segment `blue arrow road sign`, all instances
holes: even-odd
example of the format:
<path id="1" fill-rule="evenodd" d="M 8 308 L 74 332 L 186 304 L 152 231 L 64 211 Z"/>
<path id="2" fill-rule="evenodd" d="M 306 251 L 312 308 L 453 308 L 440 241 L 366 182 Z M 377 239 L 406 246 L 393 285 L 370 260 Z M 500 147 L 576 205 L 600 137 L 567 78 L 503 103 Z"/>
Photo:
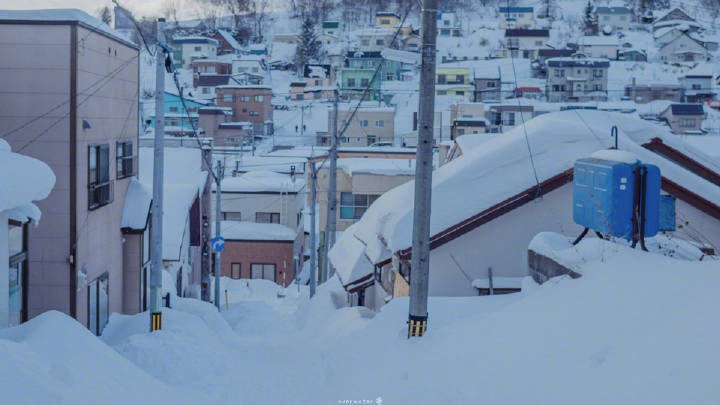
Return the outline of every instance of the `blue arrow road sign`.
<path id="1" fill-rule="evenodd" d="M 211 241 L 211 246 L 214 252 L 221 252 L 224 250 L 225 240 L 222 236 L 215 236 Z"/>

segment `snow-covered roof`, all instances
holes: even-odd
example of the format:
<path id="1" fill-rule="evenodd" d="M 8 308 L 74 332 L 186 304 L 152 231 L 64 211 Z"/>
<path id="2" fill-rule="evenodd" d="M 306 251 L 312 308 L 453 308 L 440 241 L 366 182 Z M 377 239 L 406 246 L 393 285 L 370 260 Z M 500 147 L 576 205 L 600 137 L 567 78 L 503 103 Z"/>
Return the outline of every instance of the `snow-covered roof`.
<path id="1" fill-rule="evenodd" d="M 37 159 L 17 153 L 12 152 L 8 143 L 0 138 L 0 212 L 10 210 L 10 218 L 24 222 L 29 218 L 38 221 L 41 215 L 39 208 L 32 202 L 46 199 L 55 184 L 56 176 L 47 164 Z"/>
<path id="2" fill-rule="evenodd" d="M 218 30 L 218 35 L 219 33 L 222 37 L 230 46 L 236 50 L 242 50 L 242 47 L 232 35 L 231 33 L 225 30 Z"/>
<path id="3" fill-rule="evenodd" d="M 619 42 L 618 38 L 614 36 L 582 36 L 579 43 L 586 46 L 617 46 Z"/>
<path id="4" fill-rule="evenodd" d="M 296 175 L 294 182 L 289 175 L 279 173 L 267 170 L 257 170 L 247 172 L 238 177 L 229 177 L 222 180 L 221 187 L 222 192 L 256 193 L 260 192 L 267 193 L 286 193 L 288 192 L 297 193 L 303 190 L 305 186 L 305 180 Z"/>
<path id="5" fill-rule="evenodd" d="M 415 159 L 399 159 L 377 158 L 342 158 L 337 160 L 337 167 L 344 171 L 351 176 L 354 174 L 370 174 L 390 176 L 397 176 L 401 175 L 410 176 L 414 176 L 415 172 Z"/>
<path id="6" fill-rule="evenodd" d="M 251 240 L 274 241 L 294 241 L 297 236 L 297 232 L 289 227 L 280 224 L 268 223 L 261 223 L 238 221 L 221 221 L 221 230 L 220 235 L 227 240 Z"/>
<path id="7" fill-rule="evenodd" d="M 720 164 L 686 145 L 679 145 L 667 129 L 625 114 L 586 110 L 572 110 L 541 115 L 527 122 L 527 138 L 530 145 L 538 178 L 542 182 L 572 168 L 575 160 L 611 146 L 610 129 L 615 124 L 619 129 L 620 149 L 636 154 L 642 161 L 659 166 L 664 177 L 684 187 L 714 204 L 720 205 L 720 190 L 715 185 L 668 160 L 646 149 L 641 145 L 656 137 L 687 154 L 713 170 L 720 172 Z M 435 170 L 433 176 L 433 204 L 429 234 L 436 235 L 487 209 L 536 185 L 522 125 L 475 148 Z M 341 238 L 357 238 L 362 244 L 370 262 L 375 263 L 390 258 L 391 254 L 411 246 L 413 206 L 407 202 L 412 200 L 414 192 L 414 180 L 390 190 L 369 207 L 353 232 L 345 232 Z"/>
<path id="8" fill-rule="evenodd" d="M 179 261 L 185 230 L 185 226 L 189 216 L 189 211 L 197 196 L 202 195 L 209 172 L 202 170 L 201 150 L 193 148 L 178 148 L 166 147 L 164 151 L 163 226 L 163 260 Z M 139 180 L 148 191 L 152 194 L 153 182 L 153 163 L 154 157 L 153 148 L 141 147 L 139 151 Z"/>
<path id="9" fill-rule="evenodd" d="M 77 23 L 89 29 L 100 32 L 109 37 L 123 43 L 134 47 L 138 47 L 130 42 L 120 33 L 101 21 L 81 10 L 72 8 L 66 8 L 64 9 L 17 10 L 0 10 L 0 22 L 5 21 L 28 21 L 41 23 L 45 22 L 66 23 Z"/>
<path id="10" fill-rule="evenodd" d="M 710 63 L 700 63 L 695 67 L 686 72 L 682 77 L 713 77 L 714 75 L 715 67 Z"/>
<path id="11" fill-rule="evenodd" d="M 328 254 L 329 259 L 330 259 L 341 282 L 344 285 L 354 282 L 374 272 L 374 265 L 365 254 L 365 246 L 362 241 L 355 237 L 356 224 L 352 224 L 343 234 L 348 236 L 340 236 Z"/>
<path id="12" fill-rule="evenodd" d="M 121 223 L 121 229 L 143 230 L 146 226 L 151 202 L 152 202 L 152 190 L 135 178 L 131 178 L 126 194 Z"/>

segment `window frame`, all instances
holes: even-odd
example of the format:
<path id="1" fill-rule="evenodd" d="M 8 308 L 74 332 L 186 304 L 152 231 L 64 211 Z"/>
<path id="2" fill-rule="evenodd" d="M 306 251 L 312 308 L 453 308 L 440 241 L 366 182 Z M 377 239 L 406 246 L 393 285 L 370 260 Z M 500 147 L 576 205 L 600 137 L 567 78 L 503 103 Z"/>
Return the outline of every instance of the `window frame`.
<path id="1" fill-rule="evenodd" d="M 128 177 L 132 177 L 135 173 L 135 163 L 134 146 L 132 140 L 123 140 L 119 141 L 116 141 L 116 179 L 123 179 Z M 127 147 L 129 146 L 130 155 L 125 154 L 128 152 Z M 129 161 L 129 165 L 125 162 Z M 130 170 L 127 170 L 128 166 Z"/>
<path id="2" fill-rule="evenodd" d="M 113 181 L 110 177 L 110 153 L 109 144 L 105 143 L 103 144 L 93 144 L 88 146 L 88 176 L 87 180 L 88 190 L 88 210 L 91 211 L 112 203 L 114 198 L 113 191 Z M 101 153 L 104 149 L 107 155 L 106 172 L 106 178 L 101 178 Z M 107 196 L 103 199 L 101 199 L 103 191 L 106 189 Z"/>
<path id="3" fill-rule="evenodd" d="M 269 223 L 280 224 L 280 213 L 276 212 L 256 212 L 255 215 L 255 223 Z M 259 221 L 259 218 L 266 215 L 269 215 L 269 221 Z M 275 219 L 277 219 L 277 222 L 275 222 Z"/>

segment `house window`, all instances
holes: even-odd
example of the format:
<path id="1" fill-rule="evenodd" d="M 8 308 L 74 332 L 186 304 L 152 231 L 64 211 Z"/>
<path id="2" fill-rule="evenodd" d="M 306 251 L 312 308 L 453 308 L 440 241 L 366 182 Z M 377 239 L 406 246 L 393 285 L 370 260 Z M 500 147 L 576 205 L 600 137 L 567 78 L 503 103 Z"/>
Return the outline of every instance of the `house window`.
<path id="1" fill-rule="evenodd" d="M 210 88 L 206 87 L 203 87 L 202 89 L 202 93 L 205 94 L 210 94 Z"/>
<path id="2" fill-rule="evenodd" d="M 187 107 L 187 112 L 192 113 L 196 112 L 198 111 L 198 107 Z"/>
<path id="3" fill-rule="evenodd" d="M 465 80 L 464 77 L 464 75 L 456 75 L 455 83 L 463 84 Z"/>
<path id="4" fill-rule="evenodd" d="M 356 82 L 354 78 L 348 78 L 347 81 L 347 87 L 354 88 L 356 84 Z"/>
<path id="5" fill-rule="evenodd" d="M 390 24 L 390 20 L 388 19 L 382 19 L 381 22 L 382 25 L 388 25 Z"/>
<path id="6" fill-rule="evenodd" d="M 362 38 L 361 43 L 363 46 L 368 46 L 369 44 L 369 39 L 363 39 Z"/>
<path id="7" fill-rule="evenodd" d="M 194 49 L 194 51 L 198 51 L 197 52 L 201 51 L 201 47 L 199 46 L 195 46 Z"/>
<path id="8" fill-rule="evenodd" d="M 535 41 L 535 46 L 541 46 L 543 45 L 543 41 Z"/>
<path id="9" fill-rule="evenodd" d="M 600 69 L 593 69 L 593 76 L 596 78 L 602 78 L 603 76 L 603 71 Z"/>
<path id="10" fill-rule="evenodd" d="M 223 94 L 222 99 L 223 102 L 234 102 L 234 95 L 230 94 Z"/>
<path id="11" fill-rule="evenodd" d="M 263 279 L 275 282 L 276 276 L 275 278 L 276 264 L 265 264 L 251 263 L 251 279 Z"/>
<path id="12" fill-rule="evenodd" d="M 177 113 L 178 111 L 178 107 L 176 106 L 170 106 L 169 108 L 169 112 L 173 113 Z"/>
<path id="13" fill-rule="evenodd" d="M 349 137 L 341 137 L 340 140 L 341 143 L 349 143 Z"/>
<path id="14" fill-rule="evenodd" d="M 87 288 L 88 298 L 88 305 L 87 309 L 88 317 L 88 327 L 95 335 L 100 336 L 104 328 L 108 321 L 109 315 L 108 274 L 105 273 L 92 282 L 88 284 Z"/>
<path id="15" fill-rule="evenodd" d="M 254 101 L 257 102 L 263 102 L 264 98 L 264 96 L 262 95 L 255 95 L 254 97 Z"/>
<path id="16" fill-rule="evenodd" d="M 109 146 L 105 144 L 101 145 L 90 146 L 88 154 L 88 209 L 92 210 L 111 203 L 113 195 L 112 190 L 112 183 L 109 177 Z"/>
<path id="17" fill-rule="evenodd" d="M 251 111 L 250 110 L 249 115 L 255 117 L 259 116 L 259 112 L 255 111 Z"/>
<path id="18" fill-rule="evenodd" d="M 231 263 L 231 266 L 230 277 L 234 279 L 238 279 L 241 278 L 241 263 Z"/>
<path id="19" fill-rule="evenodd" d="M 386 74 L 386 80 L 390 81 L 394 80 L 394 74 L 390 72 Z"/>
<path id="20" fill-rule="evenodd" d="M 340 200 L 340 219 L 348 219 L 352 220 L 356 219 L 360 219 L 367 209 L 378 197 L 378 195 L 358 194 L 354 194 L 350 192 L 342 192 Z"/>
<path id="21" fill-rule="evenodd" d="M 509 112 L 504 114 L 503 125 L 506 126 L 514 126 L 515 124 L 515 113 L 511 112 Z"/>
<path id="22" fill-rule="evenodd" d="M 242 102 L 249 102 L 250 100 L 250 96 L 248 95 L 242 95 L 240 98 Z"/>
<path id="23" fill-rule="evenodd" d="M 255 217 L 255 222 L 258 223 L 270 223 L 279 224 L 280 222 L 280 214 L 278 213 L 264 212 L 256 212 Z"/>
<path id="24" fill-rule="evenodd" d="M 438 95 L 447 95 L 447 91 L 443 90 L 439 90 L 438 93 Z"/>
<path id="25" fill-rule="evenodd" d="M 446 84 L 447 80 L 446 79 L 446 75 L 444 74 L 439 74 L 438 77 L 438 84 Z"/>
<path id="26" fill-rule="evenodd" d="M 382 39 L 377 39 L 376 41 L 376 45 L 381 46 L 385 45 L 384 44 L 384 40 Z"/>
<path id="27" fill-rule="evenodd" d="M 368 127 L 369 125 L 369 121 L 367 120 L 359 120 L 359 123 L 360 127 Z"/>
<path id="28" fill-rule="evenodd" d="M 361 78 L 361 87 L 368 87 L 369 85 L 369 79 L 367 78 Z"/>
<path id="29" fill-rule="evenodd" d="M 456 90 L 455 95 L 461 96 L 464 96 L 465 95 L 464 91 L 457 91 Z"/>
<path id="30" fill-rule="evenodd" d="M 557 77 L 564 77 L 565 75 L 565 70 L 563 69 L 555 69 L 554 72 L 554 76 Z"/>
<path id="31" fill-rule="evenodd" d="M 222 212 L 222 220 L 232 220 L 241 221 L 242 219 L 241 212 Z"/>
<path id="32" fill-rule="evenodd" d="M 701 89 L 701 85 L 699 84 L 696 83 L 692 84 L 691 88 L 694 90 L 699 90 Z"/>
<path id="33" fill-rule="evenodd" d="M 384 126 L 384 120 L 376 120 L 375 122 L 375 126 L 378 128 L 383 128 Z"/>
<path id="34" fill-rule="evenodd" d="M 134 166 L 133 145 L 132 141 L 121 141 L 116 143 L 116 153 L 117 179 L 120 179 L 134 175 Z"/>
<path id="35" fill-rule="evenodd" d="M 691 128 L 695 127 L 695 120 L 693 119 L 680 119 L 679 122 L 681 127 L 686 128 Z"/>
<path id="36" fill-rule="evenodd" d="M 490 81 L 486 83 L 486 87 L 489 88 L 494 88 L 495 86 L 495 82 Z"/>
<path id="37" fill-rule="evenodd" d="M 373 135 L 368 135 L 367 138 L 367 145 L 371 145 L 377 142 L 377 137 Z"/>

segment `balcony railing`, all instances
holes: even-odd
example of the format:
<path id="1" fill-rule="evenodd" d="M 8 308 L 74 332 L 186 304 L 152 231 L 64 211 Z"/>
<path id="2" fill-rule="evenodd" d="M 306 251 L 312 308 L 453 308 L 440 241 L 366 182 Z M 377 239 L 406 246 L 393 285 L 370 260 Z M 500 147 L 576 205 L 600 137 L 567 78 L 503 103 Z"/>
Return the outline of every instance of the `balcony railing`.
<path id="1" fill-rule="evenodd" d="M 114 198 L 114 180 L 110 180 L 102 183 L 90 184 L 88 187 L 88 209 L 93 210 L 113 202 Z"/>

